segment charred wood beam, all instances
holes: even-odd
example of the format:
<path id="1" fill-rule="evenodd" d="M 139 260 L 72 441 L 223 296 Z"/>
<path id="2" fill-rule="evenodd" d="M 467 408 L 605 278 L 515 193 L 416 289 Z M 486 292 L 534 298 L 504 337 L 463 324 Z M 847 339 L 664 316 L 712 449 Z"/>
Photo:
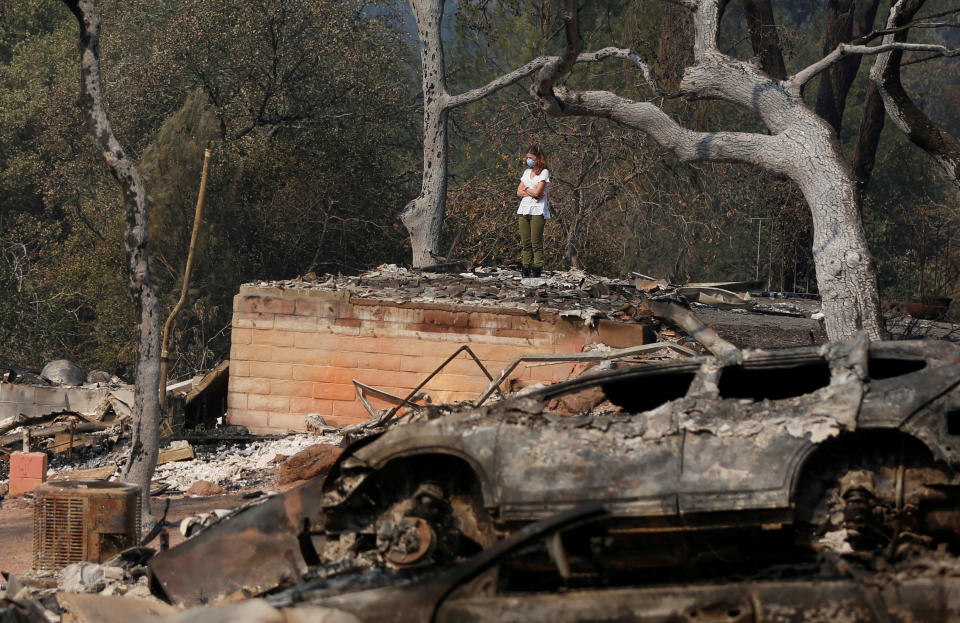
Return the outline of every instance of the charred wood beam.
<path id="1" fill-rule="evenodd" d="M 690 310 L 673 301 L 647 299 L 645 303 L 652 313 L 657 317 L 668 321 L 680 327 L 712 353 L 717 356 L 729 356 L 739 352 L 737 347 L 720 337 L 715 330 L 707 326 Z"/>

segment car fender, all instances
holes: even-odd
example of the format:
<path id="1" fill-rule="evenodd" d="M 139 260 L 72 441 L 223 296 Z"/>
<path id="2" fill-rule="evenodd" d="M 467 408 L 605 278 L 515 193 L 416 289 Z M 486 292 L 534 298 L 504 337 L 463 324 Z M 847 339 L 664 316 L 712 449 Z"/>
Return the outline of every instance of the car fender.
<path id="1" fill-rule="evenodd" d="M 371 476 L 377 474 L 393 461 L 421 456 L 440 455 L 456 458 L 467 464 L 479 483 L 484 506 L 489 507 L 495 506 L 499 503 L 498 490 L 490 476 L 494 462 L 496 427 L 465 430 L 461 427 L 451 426 L 452 422 L 444 422 L 445 426 L 438 426 L 436 421 L 397 427 L 358 447 L 352 446 L 341 458 L 336 467 L 337 473 L 332 472 L 327 485 L 332 491 L 335 486 L 341 501 L 347 498 Z"/>

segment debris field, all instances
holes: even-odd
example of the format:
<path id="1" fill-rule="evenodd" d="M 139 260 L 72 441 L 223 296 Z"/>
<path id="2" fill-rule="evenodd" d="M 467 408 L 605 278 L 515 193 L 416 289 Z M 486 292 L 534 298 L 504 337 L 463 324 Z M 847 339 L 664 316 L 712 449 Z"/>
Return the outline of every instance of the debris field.
<path id="1" fill-rule="evenodd" d="M 47 528 L 80 492 L 108 508 L 120 494 L 107 491 L 124 463 L 128 404 L 118 379 L 69 387 L 97 392 L 82 410 L 55 405 L 0 420 L 4 465 L 13 468 L 23 453 L 43 455 L 46 483 L 15 498 L 4 490 L 0 518 L 33 513 L 33 568 L 4 574 L 0 619 L 14 621 L 612 621 L 951 621 L 960 615 L 960 345 L 947 340 L 868 341 L 862 335 L 842 343 L 755 349 L 702 320 L 718 313 L 816 321 L 816 300 L 758 296 L 751 284 L 671 284 L 637 274 L 618 282 L 569 273 L 519 281 L 510 271 L 452 263 L 423 274 L 387 266 L 355 278 L 328 276 L 312 280 L 321 287 L 364 290 L 364 296 L 450 298 L 476 305 L 538 305 L 576 297 L 572 312 L 584 319 L 628 315 L 654 324 L 660 343 L 624 356 L 595 346 L 567 380 L 450 404 L 405 402 L 371 413 L 370 421 L 339 429 L 317 419 L 311 432 L 256 437 L 236 425 L 169 430 L 154 477 L 151 506 L 160 523 L 125 535 L 108 516 L 82 541 L 88 553 L 94 538 L 100 555 L 45 570 L 39 560 L 64 560 L 60 532 Z M 60 385 L 33 371 L 9 369 L 5 386 L 56 387 Z"/>

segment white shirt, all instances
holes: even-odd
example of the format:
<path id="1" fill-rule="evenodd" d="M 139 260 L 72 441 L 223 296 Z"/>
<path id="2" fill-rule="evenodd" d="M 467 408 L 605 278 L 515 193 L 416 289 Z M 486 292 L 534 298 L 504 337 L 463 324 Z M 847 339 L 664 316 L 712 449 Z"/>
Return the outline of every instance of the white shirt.
<path id="1" fill-rule="evenodd" d="M 549 173 L 547 169 L 543 169 L 539 174 L 534 175 L 533 170 L 529 168 L 522 174 L 521 181 L 525 187 L 531 189 L 536 188 L 541 181 L 546 182 L 543 194 L 539 200 L 529 196 L 524 197 L 521 199 L 517 214 L 526 215 L 543 215 L 546 220 L 550 218 L 548 198 L 549 180 Z"/>

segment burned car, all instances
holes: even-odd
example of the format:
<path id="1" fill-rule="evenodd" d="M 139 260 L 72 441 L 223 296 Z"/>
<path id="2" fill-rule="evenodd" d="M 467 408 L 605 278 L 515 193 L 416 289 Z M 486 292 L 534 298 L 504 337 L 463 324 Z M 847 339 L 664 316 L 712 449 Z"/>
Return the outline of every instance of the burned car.
<path id="1" fill-rule="evenodd" d="M 960 345 L 937 341 L 868 342 L 863 336 L 844 343 L 769 351 L 739 351 L 726 358 L 706 357 L 624 367 L 557 383 L 526 395 L 487 406 L 431 415 L 358 442 L 348 448 L 322 486 L 324 512 L 313 528 L 318 559 L 331 562 L 347 555 L 368 555 L 395 566 L 424 564 L 470 554 L 493 543 L 517 527 L 584 502 L 601 501 L 610 513 L 609 534 L 659 535 L 643 544 L 644 557 L 674 564 L 679 538 L 687 548 L 689 534 L 744 528 L 805 538 L 808 545 L 846 551 L 889 544 L 905 535 L 950 541 L 959 525 L 956 467 L 960 464 Z M 576 395 L 597 396 L 581 414 L 551 409 L 559 400 Z"/>

